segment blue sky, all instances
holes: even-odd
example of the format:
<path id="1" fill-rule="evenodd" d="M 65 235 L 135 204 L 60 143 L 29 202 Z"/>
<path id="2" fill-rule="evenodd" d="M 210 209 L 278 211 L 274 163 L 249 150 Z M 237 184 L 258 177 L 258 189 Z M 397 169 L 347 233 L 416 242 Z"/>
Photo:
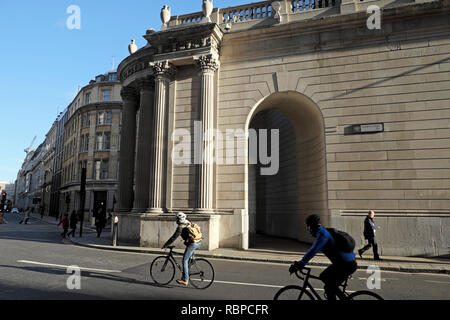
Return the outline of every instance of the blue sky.
<path id="1" fill-rule="evenodd" d="M 65 109 L 75 96 L 79 86 L 84 86 L 97 75 L 105 73 L 111 70 L 114 55 L 116 67 L 128 54 L 128 45 L 131 39 L 135 39 L 139 48 L 147 43 L 142 37 L 149 27 L 159 31 L 161 26 L 160 12 L 163 5 L 169 5 L 173 16 L 201 11 L 202 0 L 130 0 L 126 1 L 112 0 L 45 0 L 41 1 L 27 0 L 4 1 L 0 0 L 0 35 L 2 44 L 0 52 L 0 112 L 1 128 L 0 167 L 0 181 L 14 182 L 25 156 L 24 149 L 29 146 L 34 136 L 38 136 L 33 148 L 44 142 L 45 136 L 59 112 Z M 72 5 L 78 6 L 81 11 L 81 29 L 70 30 L 65 23 L 71 15 L 67 13 L 67 8 Z M 214 7 L 223 8 L 253 2 L 242 0 L 214 0 Z"/>

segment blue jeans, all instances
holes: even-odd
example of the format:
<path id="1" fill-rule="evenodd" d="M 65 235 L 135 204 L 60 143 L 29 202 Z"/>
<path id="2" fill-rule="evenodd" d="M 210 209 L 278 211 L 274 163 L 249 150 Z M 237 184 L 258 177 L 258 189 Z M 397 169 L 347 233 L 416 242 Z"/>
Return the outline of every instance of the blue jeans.
<path id="1" fill-rule="evenodd" d="M 185 281 L 189 281 L 189 267 L 188 263 L 190 258 L 196 249 L 198 249 L 201 245 L 201 241 L 200 241 L 196 243 L 192 243 L 187 246 L 183 257 L 183 280 Z"/>

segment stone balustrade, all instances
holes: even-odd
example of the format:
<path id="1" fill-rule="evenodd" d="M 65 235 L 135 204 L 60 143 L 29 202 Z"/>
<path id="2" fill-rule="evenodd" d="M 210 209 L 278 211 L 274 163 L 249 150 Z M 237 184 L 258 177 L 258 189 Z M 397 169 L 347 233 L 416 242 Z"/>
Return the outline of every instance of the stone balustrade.
<path id="1" fill-rule="evenodd" d="M 437 1 L 439 0 L 280 0 L 278 1 L 264 1 L 224 8 L 214 8 L 210 17 L 212 22 L 217 24 L 223 29 L 229 31 L 237 31 L 253 27 L 257 24 L 261 26 L 279 23 L 286 23 L 313 18 L 317 16 L 323 17 L 327 15 L 346 14 L 366 10 L 369 5 L 376 5 L 380 7 L 389 7 L 411 3 Z M 201 11 L 184 15 L 172 16 L 168 24 L 168 29 L 187 26 L 207 22 L 202 11 Z"/>

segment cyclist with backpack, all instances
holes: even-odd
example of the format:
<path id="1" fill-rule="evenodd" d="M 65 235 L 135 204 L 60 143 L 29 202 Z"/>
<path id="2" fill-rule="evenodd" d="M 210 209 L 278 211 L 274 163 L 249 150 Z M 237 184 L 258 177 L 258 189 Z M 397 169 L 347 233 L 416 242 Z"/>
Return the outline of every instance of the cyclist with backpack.
<path id="1" fill-rule="evenodd" d="M 180 235 L 184 241 L 186 247 L 183 258 L 183 274 L 182 279 L 176 281 L 180 284 L 187 286 L 189 282 L 189 267 L 188 263 L 190 258 L 196 249 L 198 249 L 201 245 L 202 235 L 199 226 L 187 220 L 186 214 L 182 212 L 178 212 L 176 215 L 177 221 L 177 228 L 175 232 L 169 240 L 163 245 L 162 249 L 164 249 L 171 245 Z"/>
<path id="2" fill-rule="evenodd" d="M 342 300 L 346 298 L 339 289 L 339 285 L 357 270 L 357 264 L 355 259 L 354 246 L 354 240 L 346 233 L 332 229 L 327 229 L 320 225 L 320 217 L 314 214 L 306 217 L 306 223 L 307 229 L 316 240 L 301 260 L 296 262 L 290 266 L 289 271 L 291 274 L 301 269 L 321 250 L 332 264 L 320 274 L 320 278 L 324 284 L 325 292 L 328 300 L 335 300 L 337 294 Z"/>

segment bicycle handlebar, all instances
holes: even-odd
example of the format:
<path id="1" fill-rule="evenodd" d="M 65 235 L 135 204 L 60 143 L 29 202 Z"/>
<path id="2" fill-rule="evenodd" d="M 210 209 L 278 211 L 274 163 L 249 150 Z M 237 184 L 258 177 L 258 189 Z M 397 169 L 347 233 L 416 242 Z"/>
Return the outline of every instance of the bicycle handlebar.
<path id="1" fill-rule="evenodd" d="M 296 270 L 295 274 L 299 279 L 304 280 L 304 277 L 302 277 L 302 275 L 310 278 L 320 280 L 320 278 L 316 276 L 310 274 L 312 269 L 307 267 L 303 267 L 302 270 Z"/>

